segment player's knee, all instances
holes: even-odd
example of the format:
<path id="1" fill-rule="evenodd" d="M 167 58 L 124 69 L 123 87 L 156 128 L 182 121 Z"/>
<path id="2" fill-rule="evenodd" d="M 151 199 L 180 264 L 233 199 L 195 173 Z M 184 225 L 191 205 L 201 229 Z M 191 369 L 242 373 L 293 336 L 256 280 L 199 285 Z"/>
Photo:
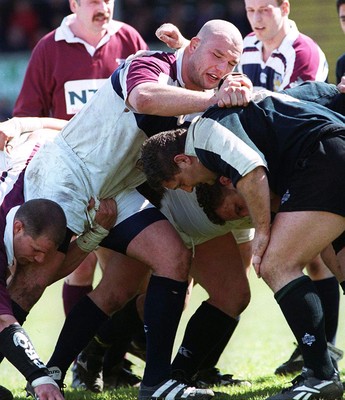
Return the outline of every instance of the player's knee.
<path id="1" fill-rule="evenodd" d="M 172 279 L 182 281 L 186 281 L 188 278 L 191 265 L 191 253 L 188 249 L 182 246 L 177 250 L 171 253 L 159 262 L 152 266 L 153 271 L 158 275 L 166 277 Z"/>
<path id="2" fill-rule="evenodd" d="M 218 308 L 231 317 L 236 318 L 246 309 L 249 304 L 251 295 L 249 288 L 248 289 L 236 291 L 236 296 L 221 296 L 216 298 L 211 296 L 209 300 L 214 306 Z"/>

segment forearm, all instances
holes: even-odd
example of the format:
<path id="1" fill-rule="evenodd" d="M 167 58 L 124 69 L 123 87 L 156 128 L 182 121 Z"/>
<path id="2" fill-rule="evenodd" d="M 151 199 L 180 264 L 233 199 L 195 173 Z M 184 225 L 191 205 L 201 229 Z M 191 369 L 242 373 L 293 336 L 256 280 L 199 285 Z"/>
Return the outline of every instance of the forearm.
<path id="1" fill-rule="evenodd" d="M 266 172 L 264 167 L 258 167 L 239 180 L 236 187 L 245 199 L 257 234 L 259 232 L 268 233 L 270 230 L 270 222 L 271 218 L 270 205 L 270 192 Z"/>
<path id="2" fill-rule="evenodd" d="M 103 199 L 97 202 L 97 207 L 95 200 L 91 199 L 89 204 L 90 210 L 93 209 L 95 213 L 93 218 L 92 225 L 89 230 L 78 236 L 78 238 L 71 242 L 66 255 L 55 277 L 56 281 L 68 275 L 75 270 L 86 257 L 90 253 L 95 250 L 104 238 L 109 234 L 109 230 L 114 226 L 117 218 L 117 206 L 114 199 Z"/>
<path id="3" fill-rule="evenodd" d="M 159 85 L 155 83 L 146 83 L 139 85 L 133 89 L 128 98 L 128 104 L 136 113 L 164 116 L 176 116 L 196 113 L 205 111 L 208 107 L 217 103 L 217 99 L 213 91 L 198 91 L 190 90 L 178 87 L 163 85 Z"/>
<path id="4" fill-rule="evenodd" d="M 270 240 L 270 222 L 271 218 L 270 207 L 270 191 L 265 170 L 263 167 L 259 167 L 254 170 L 242 178 L 237 184 L 237 188 L 246 200 L 255 230 L 255 235 L 253 243 L 253 264 L 257 274 L 260 278 L 261 275 L 260 270 L 261 261 Z"/>
<path id="5" fill-rule="evenodd" d="M 60 119 L 47 117 L 15 117 L 12 119 L 17 128 L 17 131 L 20 131 L 20 133 L 33 131 L 41 129 L 48 129 L 61 130 L 65 126 L 68 121 Z"/>
<path id="6" fill-rule="evenodd" d="M 50 258 L 43 264 L 38 265 L 34 263 L 26 265 L 21 265 L 17 264 L 15 273 L 7 288 L 8 291 L 12 300 L 16 303 L 24 310 L 28 312 L 35 305 L 42 295 L 44 291 L 49 285 L 55 281 L 54 277 L 58 274 L 61 265 L 65 256 L 62 252 L 57 252 L 54 256 Z"/>
<path id="7" fill-rule="evenodd" d="M 67 121 L 65 120 L 58 119 L 46 117 L 41 118 L 37 117 L 16 117 L 0 123 L 0 135 L 1 141 L 0 146 L 4 146 L 6 142 L 11 139 L 20 137 L 24 133 L 37 131 L 43 129 L 50 129 L 58 131 L 62 129 L 66 125 Z"/>
<path id="8" fill-rule="evenodd" d="M 57 281 L 65 277 L 75 270 L 86 257 L 89 253 L 82 250 L 78 247 L 76 240 L 73 240 L 70 244 L 66 255 L 62 264 L 61 265 L 54 278 L 54 281 Z"/>
<path id="9" fill-rule="evenodd" d="M 29 383 L 30 382 L 34 387 L 41 385 L 53 385 L 58 392 L 58 387 L 52 378 L 49 377 L 48 370 L 47 368 L 38 355 L 29 337 L 23 328 L 18 323 L 13 323 L 0 332 L 0 351 L 23 375 Z M 58 396 L 57 398 L 62 398 L 62 396 Z"/>

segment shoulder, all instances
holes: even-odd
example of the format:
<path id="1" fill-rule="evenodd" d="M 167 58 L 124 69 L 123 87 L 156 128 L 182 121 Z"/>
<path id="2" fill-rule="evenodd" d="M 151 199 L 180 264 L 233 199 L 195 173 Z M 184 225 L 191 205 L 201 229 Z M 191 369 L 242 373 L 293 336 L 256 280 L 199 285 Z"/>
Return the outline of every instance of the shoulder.
<path id="1" fill-rule="evenodd" d="M 169 73 L 173 70 L 176 70 L 176 58 L 175 54 L 157 51 L 156 52 L 144 52 L 142 56 L 136 57 L 131 60 L 130 67 L 132 69 L 141 68 L 145 67 L 151 70 L 155 70 L 160 71 L 165 73 Z"/>
<path id="2" fill-rule="evenodd" d="M 41 38 L 37 43 L 33 49 L 31 54 L 31 58 L 40 56 L 48 54 L 52 54 L 56 49 L 58 45 L 58 43 L 55 39 L 55 34 L 56 30 L 50 32 Z"/>
<path id="3" fill-rule="evenodd" d="M 306 35 L 301 33 L 299 33 L 299 34 L 293 43 L 293 46 L 295 50 L 302 53 L 305 52 L 310 53 L 308 54 L 315 53 L 323 53 L 320 47 L 313 39 Z"/>
<path id="4" fill-rule="evenodd" d="M 51 46 L 52 43 L 56 43 L 55 38 L 56 29 L 52 31 L 43 36 L 37 43 L 34 49 L 37 48 Z"/>
<path id="5" fill-rule="evenodd" d="M 244 37 L 244 48 L 253 46 L 257 44 L 258 40 L 254 32 L 253 32 Z"/>

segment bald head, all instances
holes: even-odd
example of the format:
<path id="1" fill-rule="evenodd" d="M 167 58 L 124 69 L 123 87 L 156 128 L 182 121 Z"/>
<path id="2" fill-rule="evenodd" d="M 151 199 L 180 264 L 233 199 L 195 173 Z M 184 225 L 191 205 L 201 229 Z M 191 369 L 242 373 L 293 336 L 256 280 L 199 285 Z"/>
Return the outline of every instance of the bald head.
<path id="1" fill-rule="evenodd" d="M 185 52 L 183 63 L 183 78 L 187 88 L 194 90 L 212 89 L 216 87 L 222 77 L 233 71 L 233 70 L 238 63 L 242 54 L 243 46 L 243 40 L 240 31 L 230 22 L 218 19 L 216 20 L 211 20 L 204 24 L 196 36 L 192 38 L 190 44 Z"/>
<path id="2" fill-rule="evenodd" d="M 202 41 L 206 41 L 212 38 L 219 38 L 216 40 L 226 40 L 230 42 L 236 48 L 242 51 L 243 45 L 243 39 L 241 34 L 237 27 L 231 23 L 225 20 L 215 19 L 216 20 L 211 20 L 205 23 L 196 36 Z"/>

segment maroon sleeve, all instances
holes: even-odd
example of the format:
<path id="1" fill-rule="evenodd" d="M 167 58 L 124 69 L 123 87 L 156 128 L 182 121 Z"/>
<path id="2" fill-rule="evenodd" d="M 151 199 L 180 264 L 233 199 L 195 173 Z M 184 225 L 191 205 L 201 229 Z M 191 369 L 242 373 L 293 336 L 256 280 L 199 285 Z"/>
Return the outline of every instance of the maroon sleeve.
<path id="1" fill-rule="evenodd" d="M 150 56 L 141 57 L 132 61 L 128 72 L 126 85 L 128 94 L 133 88 L 139 84 L 147 82 L 166 82 L 170 81 L 169 85 L 173 84 L 170 82 L 176 81 L 176 59 L 174 55 L 169 53 L 156 53 Z"/>
<path id="2" fill-rule="evenodd" d="M 54 75 L 49 61 L 54 58 L 50 56 L 51 50 L 49 49 L 55 47 L 50 45 L 54 37 L 55 31 L 40 40 L 34 49 L 30 58 L 20 93 L 16 101 L 13 112 L 13 116 L 50 116 L 49 114 L 50 106 L 52 102 L 52 93 L 54 89 Z"/>

